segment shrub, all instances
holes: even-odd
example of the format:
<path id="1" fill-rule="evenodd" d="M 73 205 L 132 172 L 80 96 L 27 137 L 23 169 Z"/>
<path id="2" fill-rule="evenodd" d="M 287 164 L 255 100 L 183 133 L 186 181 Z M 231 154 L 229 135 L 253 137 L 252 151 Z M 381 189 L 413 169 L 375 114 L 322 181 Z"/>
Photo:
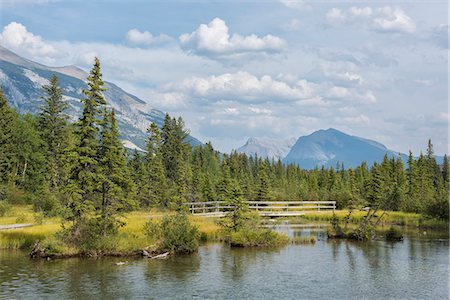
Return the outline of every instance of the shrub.
<path id="1" fill-rule="evenodd" d="M 146 235 L 153 239 L 157 240 L 159 251 L 169 251 L 177 253 L 188 253 L 195 252 L 198 248 L 200 235 L 197 227 L 191 224 L 186 214 L 184 213 L 180 213 L 176 215 L 165 216 L 159 224 L 154 222 L 151 220 L 146 223 L 144 229 Z"/>
<path id="2" fill-rule="evenodd" d="M 284 245 L 289 242 L 289 238 L 285 234 L 281 234 L 271 230 L 265 229 L 250 229 L 246 228 L 248 229 L 243 229 L 236 232 L 233 232 L 230 234 L 228 242 L 233 247 L 271 247 Z"/>
<path id="3" fill-rule="evenodd" d="M 387 231 L 385 235 L 385 239 L 388 241 L 399 241 L 403 240 L 404 237 L 402 233 L 398 228 L 391 226 L 388 231 Z"/>
<path id="4" fill-rule="evenodd" d="M 101 250 L 114 250 L 115 247 L 113 239 L 111 237 L 117 234 L 119 226 L 124 225 L 113 218 L 108 218 L 104 219 L 100 217 L 95 218 L 87 218 L 83 220 L 79 220 L 76 224 L 62 232 L 62 239 L 70 245 L 75 246 L 83 252 L 89 252 Z"/>

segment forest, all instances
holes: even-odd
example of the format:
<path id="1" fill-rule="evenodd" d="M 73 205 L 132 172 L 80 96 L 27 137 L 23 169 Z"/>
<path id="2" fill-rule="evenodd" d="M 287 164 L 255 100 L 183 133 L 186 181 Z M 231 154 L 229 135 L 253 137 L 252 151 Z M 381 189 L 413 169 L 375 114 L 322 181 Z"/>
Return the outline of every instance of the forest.
<path id="1" fill-rule="evenodd" d="M 66 230 L 69 238 L 75 240 L 80 237 L 85 226 L 94 226 L 100 236 L 114 233 L 122 225 L 118 217 L 124 212 L 155 207 L 172 210 L 183 210 L 182 203 L 204 201 L 231 201 L 235 199 L 256 200 L 336 200 L 338 208 L 359 208 L 368 206 L 383 210 L 413 212 L 441 219 L 449 219 L 449 162 L 446 154 L 442 165 L 438 165 L 434 157 L 432 141 L 428 141 L 426 152 L 416 157 L 410 152 L 406 166 L 400 157 L 384 157 L 382 162 L 368 165 L 364 162 L 354 170 L 339 164 L 335 167 L 306 170 L 300 166 L 234 152 L 226 154 L 216 151 L 210 142 L 193 148 L 187 141 L 188 132 L 182 118 L 173 118 L 167 113 L 162 128 L 153 123 L 149 125 L 145 152 L 129 151 L 123 147 L 114 109 L 110 108 L 103 94 L 104 90 L 100 62 L 97 58 L 87 80 L 88 87 L 84 92 L 82 115 L 72 124 L 65 112 L 68 106 L 64 99 L 57 77 L 53 75 L 49 85 L 43 86 L 43 104 L 39 115 L 20 115 L 9 103 L 4 94 L 0 91 L 0 215 L 5 213 L 11 204 L 32 204 L 35 210 L 50 216 L 59 216 L 73 225 Z"/>

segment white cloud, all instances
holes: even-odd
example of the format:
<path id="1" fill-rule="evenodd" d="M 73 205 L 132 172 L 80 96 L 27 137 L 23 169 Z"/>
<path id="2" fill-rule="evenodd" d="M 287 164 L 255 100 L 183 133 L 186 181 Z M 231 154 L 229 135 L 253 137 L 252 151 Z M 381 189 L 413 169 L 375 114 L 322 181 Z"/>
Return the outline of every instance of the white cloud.
<path id="1" fill-rule="evenodd" d="M 182 48 L 192 53 L 209 56 L 224 56 L 236 54 L 262 52 L 280 52 L 285 48 L 286 42 L 280 38 L 269 34 L 262 37 L 259 37 L 254 34 L 245 36 L 235 33 L 230 36 L 227 24 L 221 18 L 215 18 L 208 24 L 201 24 L 194 32 L 182 34 L 179 38 Z"/>
<path id="2" fill-rule="evenodd" d="M 395 32 L 414 33 L 416 30 L 416 25 L 412 20 L 404 11 L 399 8 L 394 8 L 387 6 L 382 8 L 378 9 L 379 14 L 380 15 L 373 20 L 374 28 L 377 30 L 389 32 Z"/>
<path id="3" fill-rule="evenodd" d="M 148 31 L 144 31 L 142 32 L 137 29 L 132 29 L 127 32 L 126 37 L 127 41 L 135 45 L 149 45 L 162 42 L 171 40 L 170 36 L 164 35 L 154 36 Z"/>
<path id="4" fill-rule="evenodd" d="M 275 101 L 289 101 L 303 99 L 311 96 L 314 89 L 314 84 L 301 80 L 294 85 L 290 85 L 284 82 L 272 79 L 270 75 L 265 75 L 259 78 L 247 72 L 240 71 L 236 73 L 228 73 L 217 76 L 212 76 L 204 78 L 198 77 L 194 77 L 183 80 L 180 84 L 170 84 L 164 88 L 168 90 L 174 89 L 189 94 L 194 97 L 200 98 L 217 99 L 228 99 L 230 100 L 237 99 L 250 102 L 262 102 L 270 100 Z"/>
<path id="5" fill-rule="evenodd" d="M 60 56 L 60 54 L 55 47 L 48 43 L 44 42 L 41 37 L 32 33 L 27 30 L 25 26 L 20 23 L 12 22 L 5 26 L 0 34 L 0 43 L 4 46 L 20 54 L 27 54 L 43 59 L 48 62 L 52 62 L 54 58 Z"/>
<path id="6" fill-rule="evenodd" d="M 412 19 L 399 7 L 394 7 L 387 6 L 374 9 L 370 7 L 351 7 L 346 10 L 342 10 L 337 8 L 333 8 L 327 12 L 326 17 L 327 23 L 335 27 L 346 24 L 359 24 L 364 25 L 369 29 L 381 32 L 413 33 L 416 31 L 416 26 Z"/>

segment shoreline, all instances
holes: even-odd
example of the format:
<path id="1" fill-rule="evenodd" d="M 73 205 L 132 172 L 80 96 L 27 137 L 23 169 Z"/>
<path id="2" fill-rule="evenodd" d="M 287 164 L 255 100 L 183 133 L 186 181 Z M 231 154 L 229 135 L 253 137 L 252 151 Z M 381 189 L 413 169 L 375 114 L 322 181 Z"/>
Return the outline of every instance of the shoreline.
<path id="1" fill-rule="evenodd" d="M 123 216 L 126 225 L 119 229 L 118 235 L 107 240 L 103 248 L 91 251 L 78 249 L 64 244 L 54 236 L 61 231 L 61 224 L 59 219 L 55 217 L 43 219 L 41 224 L 35 224 L 31 226 L 13 229 L 0 230 L 0 249 L 9 250 L 19 249 L 30 251 L 36 243 L 36 241 L 40 241 L 41 245 L 48 248 L 50 252 L 42 258 L 58 259 L 76 257 L 138 257 L 145 250 L 155 255 L 163 253 L 158 251 L 154 246 L 153 241 L 144 235 L 143 231 L 144 225 L 149 219 L 159 219 L 166 215 L 174 213 L 169 211 L 148 210 L 130 212 Z M 388 212 L 388 218 L 377 227 L 382 231 L 393 225 L 405 232 L 409 230 L 418 230 L 442 232 L 446 231 L 448 237 L 448 223 L 441 220 L 430 220 L 420 215 L 397 212 Z M 264 219 L 263 228 L 285 227 L 298 228 L 327 228 L 332 214 L 323 212 L 295 218 L 280 218 L 275 221 Z M 199 229 L 201 242 L 223 242 L 219 226 L 214 218 L 204 218 L 190 215 L 189 220 Z M 5 222 L 17 220 L 22 224 L 29 223 L 35 215 L 30 206 L 16 206 L 13 212 L 8 216 L 0 218 L 0 226 L 6 226 Z M 355 224 L 363 216 L 363 212 L 357 212 L 352 218 L 349 225 Z M 336 211 L 336 215 L 340 218 L 346 215 L 346 210 Z M 307 240 L 298 242 L 307 244 Z M 289 243 L 296 243 L 290 240 Z"/>

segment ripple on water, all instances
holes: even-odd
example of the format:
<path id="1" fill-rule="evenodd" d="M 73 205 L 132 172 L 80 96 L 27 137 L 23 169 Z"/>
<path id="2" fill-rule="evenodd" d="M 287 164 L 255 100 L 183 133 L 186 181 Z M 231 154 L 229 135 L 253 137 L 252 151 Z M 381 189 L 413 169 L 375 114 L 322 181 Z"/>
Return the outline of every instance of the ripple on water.
<path id="1" fill-rule="evenodd" d="M 201 247 L 197 254 L 173 257 L 166 260 L 131 259 L 124 265 L 118 267 L 114 264 L 120 260 L 114 258 L 94 259 L 73 259 L 48 261 L 34 261 L 27 258 L 26 253 L 0 251 L 0 298 L 105 298 L 204 299 L 223 299 L 234 298 L 256 299 L 273 298 L 288 299 L 311 298 L 327 299 L 346 298 L 371 298 L 375 299 L 394 298 L 448 298 L 448 239 L 437 240 L 419 237 L 406 237 L 403 242 L 393 244 L 380 241 L 364 243 L 319 240 L 315 245 L 291 245 L 281 249 L 231 249 L 220 244 L 211 244 Z M 291 234 L 306 234 L 292 229 Z"/>

